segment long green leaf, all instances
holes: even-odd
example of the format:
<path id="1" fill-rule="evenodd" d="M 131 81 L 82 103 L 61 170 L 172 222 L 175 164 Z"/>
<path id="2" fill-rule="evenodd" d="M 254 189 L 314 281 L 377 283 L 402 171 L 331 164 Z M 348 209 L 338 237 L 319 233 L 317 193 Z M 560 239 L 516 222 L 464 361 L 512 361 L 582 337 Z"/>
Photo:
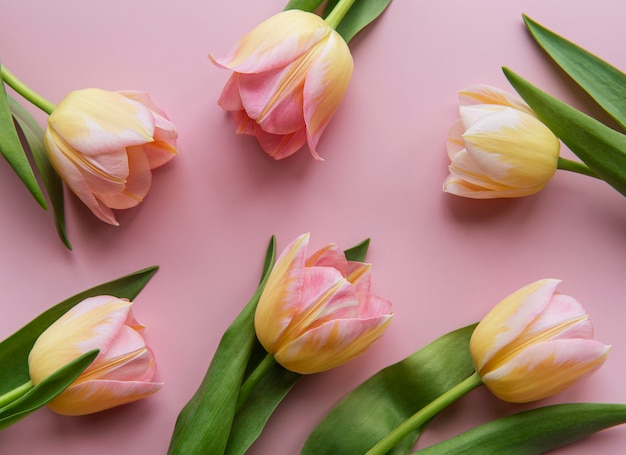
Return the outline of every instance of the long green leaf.
<path id="1" fill-rule="evenodd" d="M 0 343 L 0 366 L 0 394 L 4 394 L 29 380 L 29 375 L 27 359 L 30 351 L 37 338 L 55 321 L 78 303 L 88 297 L 100 295 L 111 295 L 121 298 L 134 299 L 156 272 L 159 267 L 153 266 L 97 286 L 75 295 L 47 310 L 9 337 Z"/>
<path id="2" fill-rule="evenodd" d="M 47 209 L 47 205 L 43 194 L 40 188 L 17 133 L 8 103 L 8 100 L 4 84 L 2 80 L 2 74 L 0 71 L 0 152 L 11 166 L 38 203 L 45 209 Z"/>
<path id="3" fill-rule="evenodd" d="M 206 374 L 200 386 L 194 395 L 181 411 L 177 419 L 168 453 L 183 455 L 201 453 L 205 455 L 224 454 L 235 415 L 238 395 L 256 339 L 254 328 L 254 314 L 259 299 L 273 265 L 275 257 L 275 241 L 273 236 L 266 253 L 261 282 L 252 298 L 225 332 L 216 351 Z"/>
<path id="4" fill-rule="evenodd" d="M 243 455 L 262 432 L 267 422 L 276 408 L 301 376 L 296 373 L 287 370 L 278 364 L 274 364 L 252 391 L 250 395 L 236 414 L 233 423 L 225 454 L 230 455 Z M 370 242 L 369 238 L 344 251 L 346 258 L 352 261 L 365 261 Z M 248 364 L 247 373 L 254 369 L 267 354 L 265 350 L 260 343 L 256 341 Z"/>
<path id="5" fill-rule="evenodd" d="M 21 397 L 0 410 L 0 430 L 12 424 L 43 406 L 53 399 L 63 391 L 78 378 L 83 371 L 94 361 L 100 350 L 93 350 L 84 354 L 53 373 L 38 384 Z"/>
<path id="6" fill-rule="evenodd" d="M 626 423 L 626 404 L 575 403 L 549 406 L 527 411 L 492 421 L 446 441 L 418 451 L 418 455 L 472 455 L 476 454 L 487 455 L 532 455 L 541 454 L 579 440 L 601 430 L 620 424 Z"/>
<path id="7" fill-rule="evenodd" d="M 507 68 L 503 68 L 504 73 L 511 84 L 537 115 L 568 147 L 575 154 L 599 177 L 607 182 L 622 194 L 626 196 L 626 136 L 610 128 L 589 116 L 547 94 Z"/>
<path id="8" fill-rule="evenodd" d="M 290 0 L 283 10 L 297 9 L 309 12 L 313 12 L 316 9 L 322 4 L 324 0 Z"/>
<path id="9" fill-rule="evenodd" d="M 62 241 L 68 249 L 72 249 L 67 237 L 65 229 L 65 221 L 63 191 L 63 185 L 61 179 L 52 166 L 46 156 L 43 144 L 43 131 L 32 116 L 15 100 L 11 97 L 8 97 L 8 104 L 13 115 L 23 133 L 33 158 L 51 202 L 53 209 L 56 228 L 59 236 Z"/>
<path id="10" fill-rule="evenodd" d="M 336 31 L 348 42 L 360 31 L 381 15 L 391 2 L 391 0 L 356 0 L 339 24 Z M 329 0 L 325 7 L 324 18 L 331 12 L 338 2 L 338 0 Z"/>
<path id="11" fill-rule="evenodd" d="M 436 340 L 405 359 L 378 372 L 348 395 L 327 415 L 309 437 L 301 453 L 303 455 L 321 455 L 326 454 L 361 455 L 369 449 L 417 411 L 466 378 L 474 371 L 469 349 L 469 340 L 475 324 L 449 333 Z M 393 454 L 406 454 L 411 450 L 422 429 L 418 429 L 394 449 Z"/>
<path id="12" fill-rule="evenodd" d="M 524 16 L 525 23 L 532 36 L 536 41 L 558 65 L 610 115 L 624 128 L 626 128 L 626 96 L 624 96 L 624 87 L 626 87 L 626 75 L 618 69 L 584 49 L 549 30 L 528 17 Z"/>

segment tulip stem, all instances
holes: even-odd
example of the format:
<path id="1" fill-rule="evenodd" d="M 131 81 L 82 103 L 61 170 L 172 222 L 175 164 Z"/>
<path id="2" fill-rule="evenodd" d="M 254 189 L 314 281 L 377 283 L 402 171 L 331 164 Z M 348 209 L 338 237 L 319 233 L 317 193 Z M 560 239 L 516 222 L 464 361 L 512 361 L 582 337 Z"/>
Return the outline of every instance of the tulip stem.
<path id="1" fill-rule="evenodd" d="M 340 0 L 325 19 L 325 21 L 331 28 L 336 29 L 339 24 L 353 4 L 354 4 L 355 0 Z"/>
<path id="2" fill-rule="evenodd" d="M 396 428 L 367 452 L 366 455 L 383 455 L 387 453 L 414 430 L 421 427 L 446 407 L 461 397 L 482 384 L 482 380 L 478 373 L 475 372 L 463 381 L 441 395 L 414 414 Z"/>
<path id="3" fill-rule="evenodd" d="M 0 66 L 0 78 L 18 93 L 34 105 L 45 112 L 50 115 L 56 106 L 52 103 L 42 97 L 31 89 L 16 77 L 4 66 Z"/>
<path id="4" fill-rule="evenodd" d="M 558 169 L 565 170 L 596 178 L 599 178 L 589 167 L 582 163 L 560 157 L 559 156 L 557 165 Z"/>
<path id="5" fill-rule="evenodd" d="M 276 363 L 276 362 L 272 354 L 267 354 L 265 358 L 261 362 L 251 373 L 241 386 L 238 398 L 236 410 L 239 410 L 250 394 L 252 390 L 260 381 L 263 377 Z"/>
<path id="6" fill-rule="evenodd" d="M 33 384 L 30 380 L 25 383 L 8 392 L 0 396 L 0 409 L 7 405 L 11 403 L 26 393 L 35 386 Z"/>

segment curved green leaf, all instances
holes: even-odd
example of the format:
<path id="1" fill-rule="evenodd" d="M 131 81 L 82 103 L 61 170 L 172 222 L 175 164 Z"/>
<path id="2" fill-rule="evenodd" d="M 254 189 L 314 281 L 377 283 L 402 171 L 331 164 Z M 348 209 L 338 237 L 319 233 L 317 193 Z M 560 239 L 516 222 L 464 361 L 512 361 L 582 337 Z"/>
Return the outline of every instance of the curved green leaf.
<path id="1" fill-rule="evenodd" d="M 451 332 L 434 341 L 405 359 L 380 371 L 362 384 L 340 401 L 311 434 L 306 442 L 301 454 L 306 455 L 341 454 L 346 455 L 362 455 L 399 425 L 420 409 L 471 375 L 474 370 L 469 350 L 469 340 L 476 325 L 472 325 Z M 400 444 L 390 453 L 397 454 L 407 454 L 412 448 L 423 429 L 418 429 Z"/>
<path id="2" fill-rule="evenodd" d="M 324 0 L 290 0 L 283 10 L 297 9 L 309 12 L 313 12 L 316 9 L 322 4 Z"/>
<path id="3" fill-rule="evenodd" d="M 61 179 L 50 163 L 45 153 L 43 142 L 43 131 L 31 115 L 15 100 L 11 97 L 8 97 L 8 105 L 14 117 L 23 133 L 51 202 L 53 209 L 56 227 L 59 237 L 68 249 L 72 249 L 67 237 L 65 230 L 65 221 L 63 191 L 63 185 Z"/>
<path id="4" fill-rule="evenodd" d="M 360 262 L 365 262 L 370 243 L 370 238 L 364 240 L 358 244 L 344 251 L 347 260 L 351 261 Z"/>
<path id="5" fill-rule="evenodd" d="M 360 31 L 381 15 L 391 2 L 391 0 L 355 0 L 355 2 L 338 25 L 336 30 L 344 39 L 347 43 Z M 323 16 L 327 17 L 338 2 L 338 0 L 329 0 L 325 8 Z"/>
<path id="6" fill-rule="evenodd" d="M 36 340 L 50 325 L 74 306 L 88 297 L 100 295 L 111 295 L 121 298 L 134 299 L 156 272 L 159 267 L 153 266 L 97 286 L 75 295 L 47 310 L 9 337 L 0 343 L 0 387 L 0 395 L 12 390 L 30 379 L 29 375 L 27 359 L 31 349 Z"/>
<path id="7" fill-rule="evenodd" d="M 547 94 L 507 68 L 503 68 L 505 75 L 514 88 L 552 132 L 564 142 L 572 152 L 578 156 L 596 175 L 607 182 L 622 194 L 626 196 L 626 136 L 610 128 L 589 116 Z"/>
<path id="8" fill-rule="evenodd" d="M 626 74 L 608 63 L 575 44 L 565 39 L 524 15 L 524 21 L 533 38 L 560 67 L 582 88 L 611 116 L 624 128 L 626 128 L 626 98 L 623 93 L 626 86 Z"/>
<path id="9" fill-rule="evenodd" d="M 260 285 L 252 298 L 225 332 L 215 353 L 203 381 L 194 395 L 181 411 L 176 422 L 168 453 L 183 455 L 197 453 L 208 455 L 224 454 L 235 415 L 239 391 L 254 347 L 257 342 L 254 327 L 254 315 L 258 301 L 274 263 L 275 255 L 275 239 L 272 237 L 267 250 Z"/>
<path id="10" fill-rule="evenodd" d="M 2 72 L 0 72 L 0 152 L 11 166 L 38 203 L 45 209 L 47 209 L 47 205 L 43 194 L 40 188 L 17 133 L 8 103 L 8 99 L 2 77 Z"/>
<path id="11" fill-rule="evenodd" d="M 100 350 L 93 350 L 84 354 L 53 373 L 34 387 L 21 397 L 0 410 L 0 430 L 5 428 L 38 409 L 46 404 L 62 392 L 79 377 L 82 372 L 94 361 Z"/>
<path id="12" fill-rule="evenodd" d="M 575 442 L 596 432 L 617 425 L 626 423 L 626 404 L 575 403 L 549 406 L 526 411 L 489 422 L 453 438 L 416 452 L 420 455 L 472 455 L 476 454 L 487 455 L 529 455 L 542 454 L 550 450 Z"/>

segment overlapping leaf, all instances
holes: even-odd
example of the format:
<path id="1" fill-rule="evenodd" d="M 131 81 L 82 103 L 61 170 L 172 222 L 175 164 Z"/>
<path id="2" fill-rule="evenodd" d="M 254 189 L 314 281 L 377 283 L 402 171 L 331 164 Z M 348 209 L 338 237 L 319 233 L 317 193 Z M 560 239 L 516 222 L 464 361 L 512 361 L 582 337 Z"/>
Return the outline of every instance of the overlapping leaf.
<path id="1" fill-rule="evenodd" d="M 346 42 L 350 42 L 353 37 L 382 14 L 389 5 L 392 0 L 356 0 L 354 4 L 339 24 L 336 31 L 344 38 Z M 325 8 L 324 17 L 328 16 L 339 0 L 329 0 Z"/>
<path id="2" fill-rule="evenodd" d="M 325 454 L 362 455 L 417 411 L 471 375 L 474 369 L 469 351 L 469 340 L 475 324 L 449 333 L 436 340 L 405 359 L 378 372 L 345 397 L 322 421 L 309 437 L 301 453 L 303 455 L 321 455 Z M 417 429 L 403 441 L 390 453 L 397 454 L 409 453 L 423 429 Z"/>
<path id="3" fill-rule="evenodd" d="M 590 403 L 574 403 L 543 407 L 501 418 L 475 428 L 456 437 L 416 452 L 420 455 L 472 455 L 476 454 L 487 455 L 538 455 L 579 440 L 601 430 L 620 424 L 626 423 L 626 404 Z"/>

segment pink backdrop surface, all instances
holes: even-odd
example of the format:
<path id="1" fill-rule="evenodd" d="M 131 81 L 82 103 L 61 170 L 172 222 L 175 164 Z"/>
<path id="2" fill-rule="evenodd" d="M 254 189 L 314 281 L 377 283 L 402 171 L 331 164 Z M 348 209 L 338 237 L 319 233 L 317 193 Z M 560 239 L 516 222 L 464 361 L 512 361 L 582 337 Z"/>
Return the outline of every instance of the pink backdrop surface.
<path id="1" fill-rule="evenodd" d="M 537 85 L 581 109 L 601 115 L 586 96 L 562 75 L 533 42 L 522 23 L 522 12 L 618 66 L 626 69 L 623 23 L 626 5 L 622 0 L 576 1 L 568 0 L 505 2 L 498 0 L 394 1 L 381 18 L 350 43 L 355 63 L 354 77 L 342 104 L 318 146 L 325 163 L 314 162 L 306 149 L 279 163 L 267 158 L 251 137 L 235 135 L 230 119 L 215 103 L 229 74 L 211 65 L 207 53 L 224 54 L 243 33 L 284 7 L 284 1 L 139 0 L 79 1 L 2 0 L 0 20 L 0 55 L 3 64 L 50 101 L 59 102 L 68 91 L 92 86 L 111 90 L 139 89 L 148 91 L 178 127 L 180 155 L 155 173 L 152 190 L 141 207 L 117 212 L 120 228 L 100 223 L 74 196 L 66 194 L 68 231 L 75 250 L 66 251 L 55 235 L 51 214 L 40 209 L 7 165 L 0 162 L 0 273 L 2 285 L 1 340 L 50 306 L 86 288 L 157 263 L 161 269 L 136 300 L 135 312 L 157 357 L 163 390 L 146 400 L 87 417 L 61 417 L 44 408 L 0 433 L 0 453 L 57 454 L 165 454 L 178 412 L 198 387 L 223 332 L 254 292 L 267 242 L 275 233 L 279 250 L 300 233 L 311 232 L 313 248 L 334 242 L 345 249 L 370 236 L 374 292 L 394 302 L 395 318 L 388 332 L 363 356 L 335 370 L 303 378 L 279 407 L 250 454 L 296 454 L 312 429 L 339 399 L 376 371 L 401 359 L 448 331 L 479 320 L 503 297 L 536 279 L 551 277 L 564 280 L 558 289 L 579 299 L 593 319 L 597 339 L 614 346 L 606 363 L 596 374 L 555 398 L 524 406 L 503 403 L 483 389 L 475 390 L 437 417 L 419 442 L 421 448 L 494 418 L 539 405 L 574 401 L 625 402 L 626 312 L 624 269 L 626 264 L 626 200 L 602 181 L 560 171 L 538 195 L 516 200 L 473 201 L 442 193 L 448 165 L 445 149 L 447 130 L 457 117 L 457 90 L 481 82 L 512 91 L 499 68 L 508 66 Z M 626 426 L 601 432 L 554 454 L 617 454 L 626 444 Z"/>

